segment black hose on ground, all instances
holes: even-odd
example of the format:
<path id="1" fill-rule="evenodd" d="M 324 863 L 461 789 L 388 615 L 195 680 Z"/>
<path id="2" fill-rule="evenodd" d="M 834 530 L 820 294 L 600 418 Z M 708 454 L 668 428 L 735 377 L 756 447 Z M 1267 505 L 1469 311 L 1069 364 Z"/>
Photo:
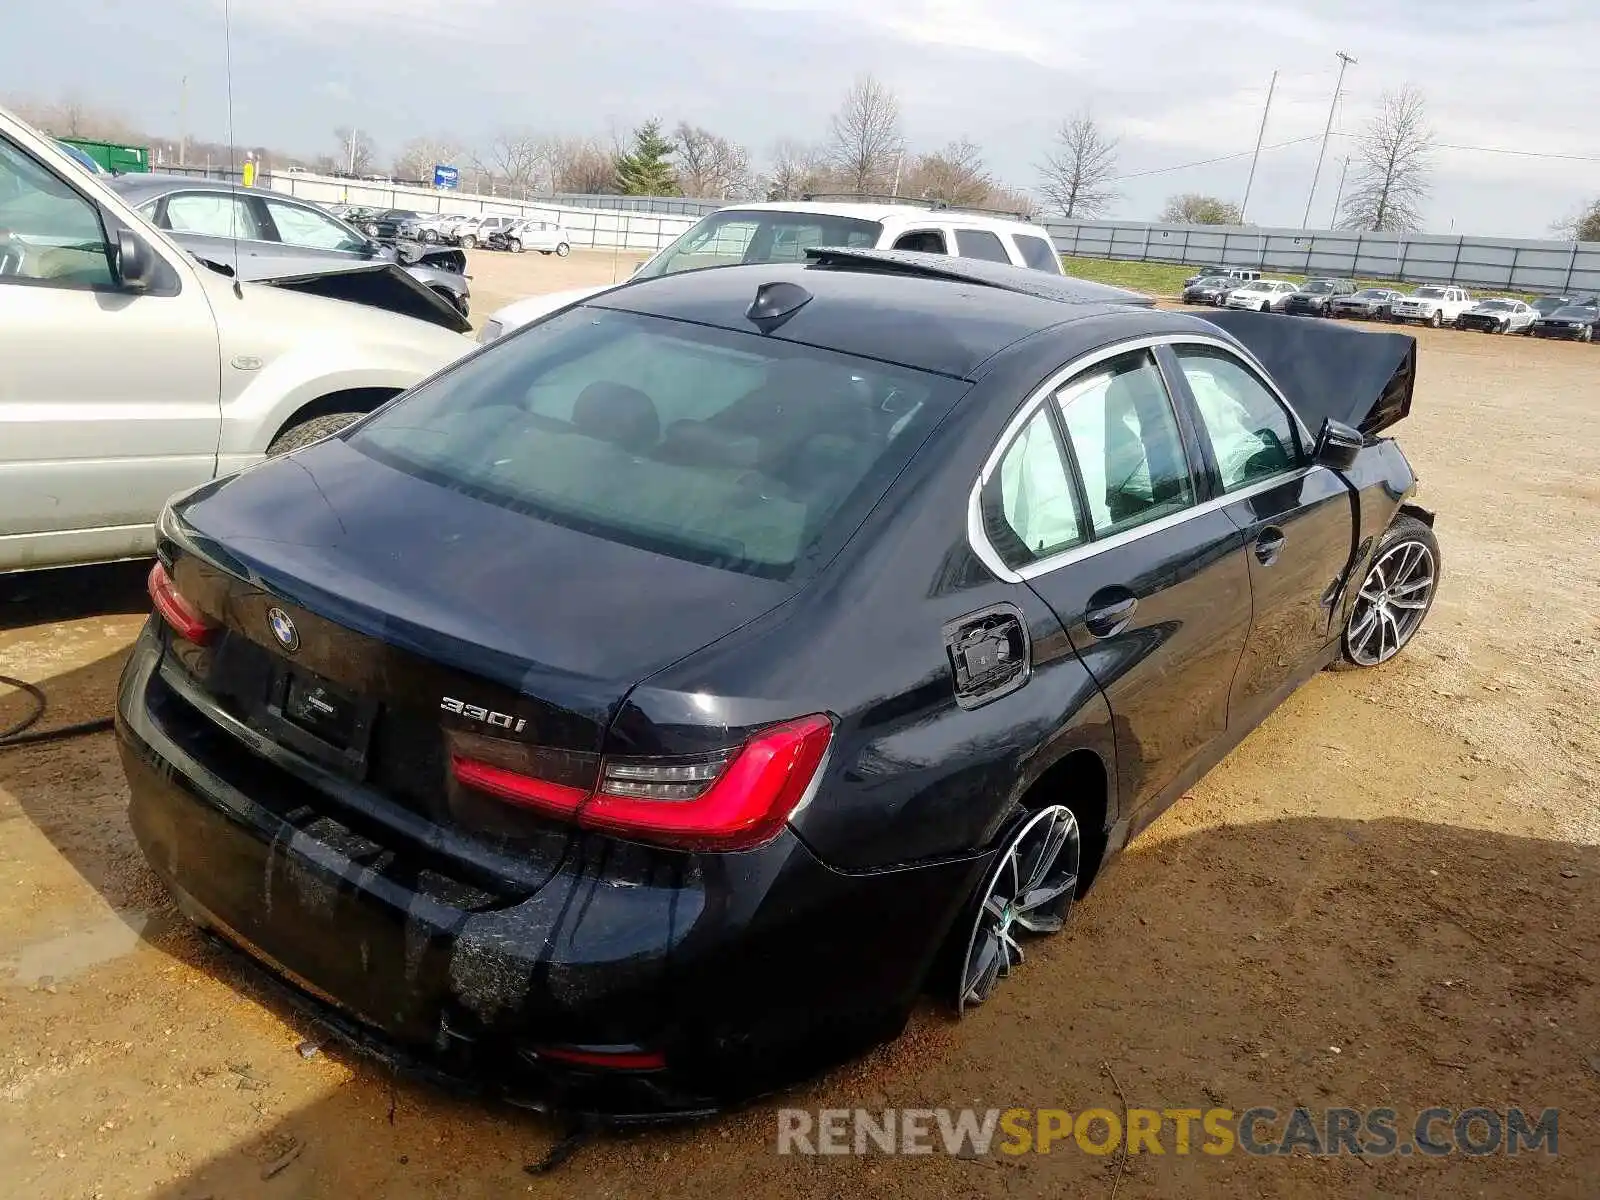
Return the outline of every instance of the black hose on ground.
<path id="1" fill-rule="evenodd" d="M 114 727 L 114 721 L 110 717 L 50 729 L 33 731 L 32 727 L 43 717 L 47 708 L 46 693 L 39 686 L 8 676 L 0 675 L 0 684 L 9 685 L 26 694 L 32 701 L 32 710 L 8 728 L 0 731 L 0 751 L 27 745 L 35 745 L 108 731 Z"/>

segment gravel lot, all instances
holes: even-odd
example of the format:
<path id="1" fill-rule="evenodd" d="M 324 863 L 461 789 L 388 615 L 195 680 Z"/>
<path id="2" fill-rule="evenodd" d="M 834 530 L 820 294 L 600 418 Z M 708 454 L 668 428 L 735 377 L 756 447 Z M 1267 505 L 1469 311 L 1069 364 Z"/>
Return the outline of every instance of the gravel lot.
<path id="1" fill-rule="evenodd" d="M 1068 933 L 1039 949 L 991 1003 L 960 1024 L 930 1004 L 901 1041 L 780 1099 L 699 1127 L 602 1137 L 549 1177 L 524 1172 L 562 1133 L 547 1120 L 401 1081 L 333 1046 L 305 1059 L 295 1049 L 314 1029 L 259 991 L 254 978 L 186 928 L 144 866 L 126 825 L 124 787 L 108 735 L 0 755 L 0 1156 L 9 1197 L 183 1198 L 611 1196 L 1152 1196 L 1593 1195 L 1600 1170 L 1600 444 L 1600 347 L 1425 330 L 1415 415 L 1399 432 L 1439 518 L 1445 582 L 1429 623 L 1403 658 L 1377 673 L 1326 673 L 1308 685 L 1133 845 L 1080 908 Z M 1140 1107 L 1391 1106 L 1408 1120 L 1427 1106 L 1560 1108 L 1560 1156 L 1360 1159 L 1134 1156 L 1124 1166 L 1068 1148 L 1025 1158 L 777 1158 L 777 1107 L 1120 1107 Z M 145 611 L 140 567 L 0 581 L 0 669 L 46 686 L 52 725 L 109 713 L 120 663 Z M 577 252 L 569 259 L 478 253 L 471 264 L 479 320 L 516 295 L 624 277 L 633 260 Z M 0 727 L 21 711 L 20 697 L 0 695 Z"/>

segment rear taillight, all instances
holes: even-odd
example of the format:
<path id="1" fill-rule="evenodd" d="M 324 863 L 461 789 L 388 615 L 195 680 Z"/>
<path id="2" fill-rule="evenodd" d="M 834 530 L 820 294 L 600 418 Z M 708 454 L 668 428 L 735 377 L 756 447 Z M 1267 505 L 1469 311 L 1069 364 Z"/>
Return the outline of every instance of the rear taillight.
<path id="1" fill-rule="evenodd" d="M 185 640 L 198 645 L 208 644 L 217 629 L 180 593 L 165 566 L 159 560 L 153 567 L 148 577 L 147 587 L 156 610 L 177 635 Z"/>
<path id="2" fill-rule="evenodd" d="M 767 728 L 739 747 L 692 761 L 610 757 L 601 761 L 599 779 L 592 791 L 556 782 L 459 753 L 452 755 L 452 768 L 458 782 L 516 804 L 624 837 L 698 850 L 739 850 L 760 846 L 777 835 L 811 787 L 828 748 L 833 727 L 829 717 L 818 714 Z"/>

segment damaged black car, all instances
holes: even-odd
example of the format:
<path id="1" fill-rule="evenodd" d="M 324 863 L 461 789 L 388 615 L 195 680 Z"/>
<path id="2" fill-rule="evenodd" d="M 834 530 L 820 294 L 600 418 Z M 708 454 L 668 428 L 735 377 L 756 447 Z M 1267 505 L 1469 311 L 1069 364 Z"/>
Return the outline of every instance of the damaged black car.
<path id="1" fill-rule="evenodd" d="M 806 263 L 722 267 L 649 279 L 593 296 L 490 345 L 329 439 L 176 499 L 161 516 L 152 615 L 121 678 L 118 726 L 137 842 L 189 918 L 244 953 L 333 1030 L 377 1054 L 537 1107 L 625 1120 L 710 1113 L 798 1079 L 899 1033 L 919 996 L 932 992 L 958 1011 L 985 1003 L 1068 918 L 1105 863 L 1305 681 L 1326 667 L 1378 667 L 1403 650 L 1426 618 L 1440 578 L 1440 552 L 1404 454 L 1384 433 L 1409 413 L 1417 364 L 1413 338 L 1255 314 L 1161 312 L 1131 293 L 982 262 L 894 252 L 816 250 Z"/>

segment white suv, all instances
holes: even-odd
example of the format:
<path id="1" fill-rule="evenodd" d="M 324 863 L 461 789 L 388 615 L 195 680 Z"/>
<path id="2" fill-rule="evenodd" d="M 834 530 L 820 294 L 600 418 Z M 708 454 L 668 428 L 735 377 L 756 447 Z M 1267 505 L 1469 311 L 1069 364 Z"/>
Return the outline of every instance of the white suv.
<path id="1" fill-rule="evenodd" d="M 1061 275 L 1061 262 L 1048 233 L 1037 225 L 953 208 L 894 202 L 806 202 L 744 204 L 710 213 L 639 267 L 635 279 L 730 264 L 804 260 L 807 248 L 832 246 L 907 250 L 987 260 Z M 494 313 L 478 336 L 484 343 L 608 288 L 594 287 L 550 293 L 521 300 Z"/>
<path id="2" fill-rule="evenodd" d="M 1444 324 L 1450 324 L 1473 307 L 1476 303 L 1465 289 L 1457 287 L 1435 286 L 1418 287 L 1411 295 L 1393 301 L 1390 307 L 1390 319 L 1397 322 L 1422 322 L 1437 328 Z"/>
<path id="3" fill-rule="evenodd" d="M 154 551 L 153 521 L 169 496 L 328 434 L 471 350 L 471 340 L 419 320 L 345 301 L 233 280 L 202 266 L 53 144 L 0 110 L 0 572 L 142 556 Z"/>

